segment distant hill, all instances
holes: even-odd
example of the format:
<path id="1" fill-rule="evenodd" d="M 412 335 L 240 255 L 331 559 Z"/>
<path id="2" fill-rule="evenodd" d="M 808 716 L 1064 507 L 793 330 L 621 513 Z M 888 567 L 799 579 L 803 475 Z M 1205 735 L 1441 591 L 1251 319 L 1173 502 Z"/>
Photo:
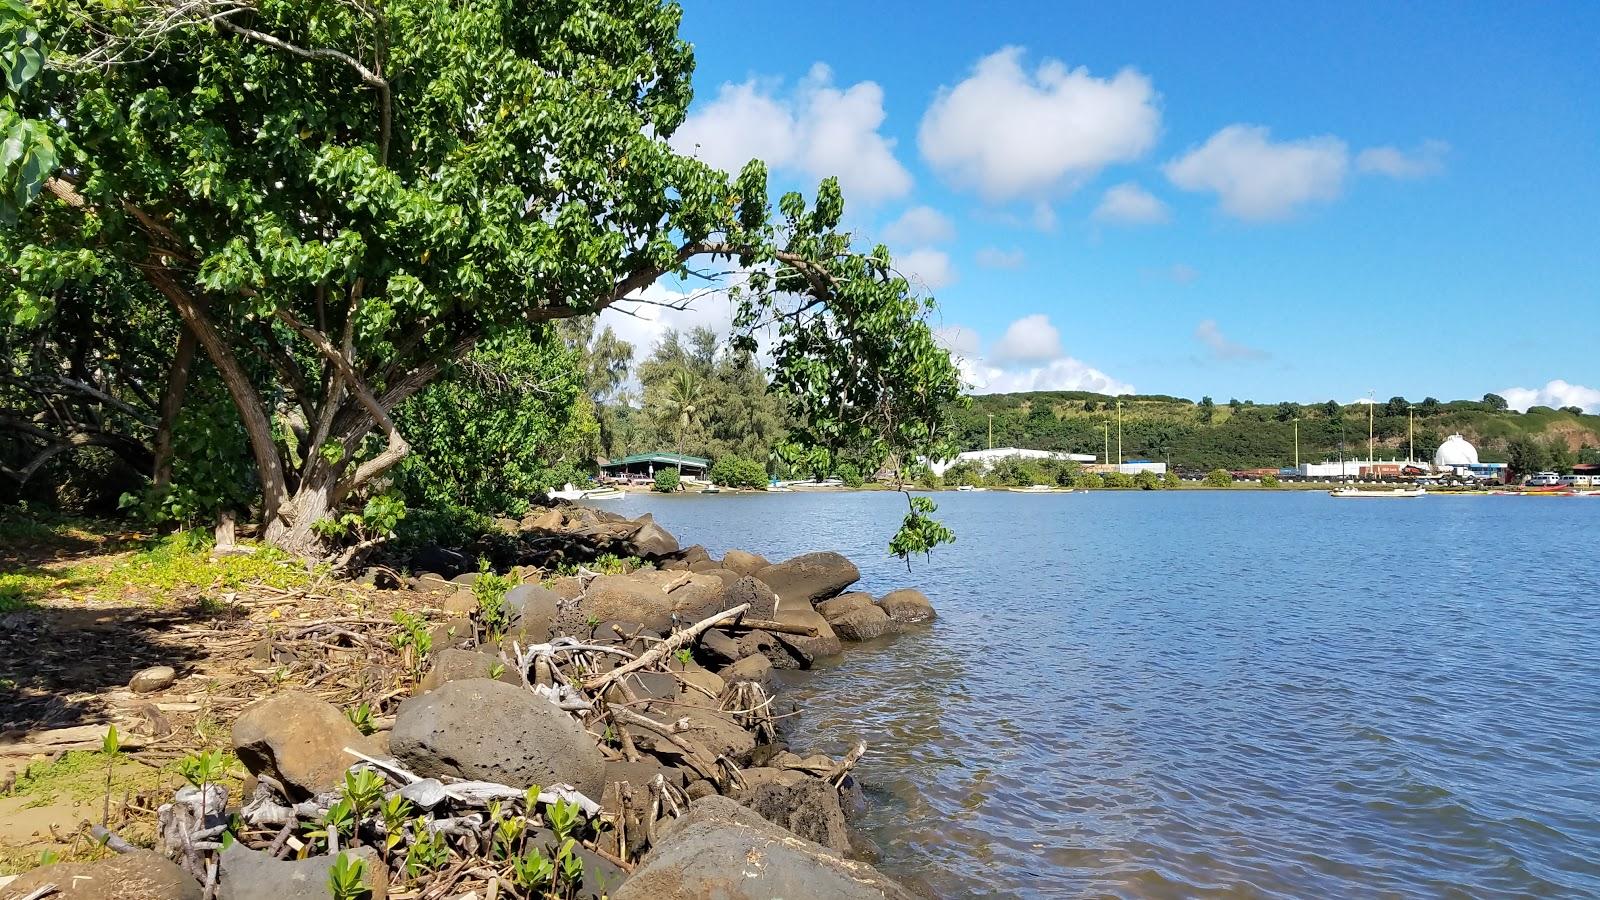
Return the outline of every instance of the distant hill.
<path id="1" fill-rule="evenodd" d="M 1122 456 L 1166 461 L 1182 469 L 1243 468 L 1292 465 L 1294 457 L 1294 419 L 1298 418 L 1301 462 L 1336 457 L 1342 438 L 1346 454 L 1365 456 L 1368 433 L 1367 404 L 1311 404 L 1195 401 L 1164 395 L 1123 395 Z M 1518 453 L 1547 454 L 1546 466 L 1600 459 L 1600 415 L 1584 414 L 1575 408 L 1534 407 L 1524 414 L 1496 407 L 1504 402 L 1490 394 L 1484 401 L 1408 401 L 1399 397 L 1374 405 L 1373 427 L 1381 458 L 1407 455 L 1408 410 L 1415 410 L 1415 451 L 1418 459 L 1431 459 L 1436 448 L 1451 434 L 1459 432 L 1476 446 L 1483 461 L 1517 461 Z M 1102 455 L 1107 441 L 1102 427 L 1108 425 L 1112 456 L 1116 455 L 1116 397 L 1089 392 L 1064 391 L 974 395 L 968 405 L 951 410 L 957 438 L 963 449 L 979 449 L 989 445 L 990 415 L 993 419 L 993 445 Z"/>

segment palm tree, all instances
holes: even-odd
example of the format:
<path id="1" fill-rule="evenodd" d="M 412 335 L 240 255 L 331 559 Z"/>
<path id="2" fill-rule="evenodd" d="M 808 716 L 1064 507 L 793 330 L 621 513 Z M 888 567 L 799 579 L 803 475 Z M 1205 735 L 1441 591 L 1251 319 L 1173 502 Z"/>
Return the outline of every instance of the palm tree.
<path id="1" fill-rule="evenodd" d="M 703 415 L 702 401 L 704 392 L 704 384 L 697 374 L 687 367 L 680 367 L 670 378 L 660 399 L 660 415 L 666 420 L 674 422 L 676 427 L 678 454 L 682 455 L 685 432 Z"/>

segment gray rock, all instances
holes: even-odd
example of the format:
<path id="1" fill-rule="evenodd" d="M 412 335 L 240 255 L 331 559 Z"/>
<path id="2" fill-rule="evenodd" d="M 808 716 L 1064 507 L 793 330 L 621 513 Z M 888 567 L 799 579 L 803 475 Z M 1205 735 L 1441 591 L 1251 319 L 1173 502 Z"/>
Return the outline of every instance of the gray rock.
<path id="1" fill-rule="evenodd" d="M 776 897 L 845 900 L 911 900 L 914 895 L 867 864 L 846 860 L 827 848 L 790 833 L 728 799 L 716 795 L 695 800 L 686 815 L 659 828 L 659 841 L 629 880 L 613 893 L 614 900 L 686 900 L 715 897 L 719 900 L 765 900 Z"/>
<path id="2" fill-rule="evenodd" d="M 750 618 L 772 619 L 775 615 L 778 604 L 778 596 L 769 586 L 753 577 L 743 576 L 730 585 L 725 585 L 722 597 L 722 608 L 727 609 L 745 603 L 751 603 L 751 608 L 745 615 Z"/>
<path id="3" fill-rule="evenodd" d="M 650 519 L 644 522 L 628 539 L 634 554 L 647 559 L 659 558 L 679 551 L 679 543 L 673 535 Z"/>
<path id="4" fill-rule="evenodd" d="M 779 596 L 779 608 L 790 608 L 801 605 L 808 606 L 837 595 L 856 582 L 860 576 L 857 567 L 846 558 L 835 552 L 827 551 L 807 554 L 761 569 L 755 576 L 770 587 Z"/>
<path id="5" fill-rule="evenodd" d="M 832 624 L 836 617 L 840 617 L 849 612 L 874 605 L 872 595 L 862 592 L 849 592 L 816 604 L 816 611 Z"/>
<path id="6" fill-rule="evenodd" d="M 341 711 L 330 703 L 305 694 L 283 694 L 250 706 L 235 722 L 232 732 L 233 747 L 240 760 L 252 774 L 267 774 L 284 784 L 296 800 L 307 799 L 319 793 L 333 790 L 342 784 L 345 771 L 358 760 L 344 751 L 346 747 L 365 753 L 371 753 L 371 745 Z"/>
<path id="7" fill-rule="evenodd" d="M 743 681 L 757 682 L 765 687 L 770 684 L 773 665 L 765 655 L 753 654 L 742 658 L 719 671 L 719 675 L 728 685 Z"/>
<path id="8" fill-rule="evenodd" d="M 498 656 L 487 653 L 451 648 L 431 654 L 432 666 L 417 686 L 417 694 L 435 690 L 443 684 L 455 681 L 479 678 L 484 679 L 495 678 L 494 671 L 497 667 L 504 669 L 496 679 L 515 686 L 522 685 L 513 666 L 507 666 Z"/>
<path id="9" fill-rule="evenodd" d="M 867 605 L 849 610 L 828 620 L 839 638 L 843 640 L 856 642 L 867 641 L 882 635 L 890 628 L 891 621 L 883 610 L 869 602 Z"/>
<path id="10" fill-rule="evenodd" d="M 436 547 L 426 547 L 412 555 L 412 567 L 414 571 L 438 572 L 454 574 L 475 567 L 462 552 Z"/>
<path id="11" fill-rule="evenodd" d="M 746 758 L 755 747 L 755 739 L 751 733 L 733 721 L 731 717 L 719 710 L 701 707 L 675 707 L 671 707 L 672 715 L 688 720 L 688 727 L 682 734 L 690 738 L 713 755 L 725 755 L 737 761 Z"/>
<path id="12" fill-rule="evenodd" d="M 217 894 L 221 900 L 327 900 L 332 897 L 329 887 L 329 874 L 336 857 L 326 854 L 301 860 L 279 860 L 263 852 L 250 849 L 239 843 L 234 843 L 221 853 Z M 387 868 L 374 849 L 364 847 L 345 851 L 345 855 L 364 861 L 364 882 L 373 900 L 383 900 L 387 895 Z"/>
<path id="13" fill-rule="evenodd" d="M 202 900 L 202 885 L 178 866 L 153 851 L 137 850 L 92 862 L 64 862 L 36 868 L 24 873 L 0 889 L 0 895 L 8 899 L 44 895 L 51 900 Z M 45 895 L 35 894 L 47 885 L 55 885 L 56 889 Z"/>
<path id="14" fill-rule="evenodd" d="M 460 573 L 451 579 L 452 583 L 462 586 L 471 587 L 479 578 L 481 573 L 476 571 Z"/>
<path id="15" fill-rule="evenodd" d="M 723 567 L 745 575 L 753 575 L 772 564 L 762 556 L 737 549 L 727 551 L 722 561 Z"/>
<path id="16" fill-rule="evenodd" d="M 892 620 L 902 623 L 915 623 L 931 621 L 936 618 L 936 613 L 929 599 L 920 591 L 913 589 L 900 589 L 891 592 L 879 600 L 878 604 Z"/>
<path id="17" fill-rule="evenodd" d="M 725 632 L 717 629 L 710 629 L 702 634 L 699 644 L 700 650 L 704 657 L 719 665 L 726 665 L 736 661 L 744 655 L 741 651 L 740 643 Z"/>
<path id="18" fill-rule="evenodd" d="M 505 604 L 514 620 L 530 635 L 543 631 L 547 636 L 555 620 L 561 598 L 555 592 L 536 583 L 525 583 L 512 588 L 505 594 Z"/>
<path id="19" fill-rule="evenodd" d="M 446 598 L 442 605 L 443 612 L 453 617 L 469 616 L 478 610 L 478 599 L 471 590 L 459 590 Z"/>
<path id="20" fill-rule="evenodd" d="M 624 575 L 601 575 L 590 582 L 587 593 L 577 610 L 583 618 L 592 617 L 600 621 L 611 620 L 637 622 L 654 629 L 665 629 L 672 625 L 672 600 L 656 585 L 645 579 Z"/>
<path id="21" fill-rule="evenodd" d="M 484 678 L 448 682 L 430 693 L 405 700 L 398 709 L 389 748 L 404 766 L 422 777 L 453 777 L 492 781 L 516 787 L 568 783 L 592 798 L 598 798 L 603 787 L 604 760 L 594 740 L 570 715 L 531 691 Z"/>
<path id="22" fill-rule="evenodd" d="M 809 660 L 837 655 L 841 650 L 839 638 L 825 619 L 807 604 L 806 606 L 780 607 L 774 617 L 777 621 L 792 625 L 810 626 L 818 631 L 816 637 L 781 634 L 775 635 L 780 642 L 793 651 L 804 656 Z"/>
<path id="23" fill-rule="evenodd" d="M 788 829 L 806 840 L 813 841 L 843 854 L 851 850 L 849 831 L 837 789 L 821 779 L 804 776 L 786 779 L 781 775 L 769 780 L 763 780 L 750 788 L 740 799 L 741 804 L 753 810 L 769 821 Z"/>
<path id="24" fill-rule="evenodd" d="M 465 647 L 475 642 L 476 636 L 475 627 L 469 618 L 459 617 L 438 624 L 429 629 L 432 652 L 438 652 L 445 649 Z"/>
<path id="25" fill-rule="evenodd" d="M 163 690 L 171 686 L 176 680 L 176 670 L 170 666 L 155 666 L 141 670 L 133 676 L 129 683 L 129 688 L 136 693 L 147 693 Z"/>

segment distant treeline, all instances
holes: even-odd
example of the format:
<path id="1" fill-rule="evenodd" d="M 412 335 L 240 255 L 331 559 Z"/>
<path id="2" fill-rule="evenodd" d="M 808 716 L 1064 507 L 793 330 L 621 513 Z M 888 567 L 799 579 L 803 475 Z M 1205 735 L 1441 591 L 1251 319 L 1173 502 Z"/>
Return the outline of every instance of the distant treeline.
<path id="1" fill-rule="evenodd" d="M 1120 397 L 1122 458 L 1164 461 L 1179 469 L 1199 471 L 1288 466 L 1294 462 L 1297 423 L 1301 462 L 1337 458 L 1342 444 L 1346 456 L 1365 456 L 1368 437 L 1368 404 L 1263 403 L 1234 399 L 1221 404 L 1206 396 L 1197 401 L 1165 395 L 1127 395 Z M 1568 468 L 1578 462 L 1600 462 L 1600 417 L 1575 408 L 1533 407 L 1523 414 L 1508 409 L 1504 399 L 1491 393 L 1478 400 L 1441 401 L 1431 397 L 1415 402 L 1399 396 L 1372 405 L 1372 428 L 1380 458 L 1405 457 L 1408 451 L 1408 430 L 1414 413 L 1416 458 L 1430 460 L 1438 446 L 1453 433 L 1461 433 L 1478 448 L 1481 460 L 1512 463 L 1518 471 Z M 1117 453 L 1117 397 L 1090 392 L 1062 391 L 977 395 L 951 411 L 957 442 L 963 449 L 982 449 L 991 445 L 1103 455 L 1109 439 L 1111 456 Z"/>

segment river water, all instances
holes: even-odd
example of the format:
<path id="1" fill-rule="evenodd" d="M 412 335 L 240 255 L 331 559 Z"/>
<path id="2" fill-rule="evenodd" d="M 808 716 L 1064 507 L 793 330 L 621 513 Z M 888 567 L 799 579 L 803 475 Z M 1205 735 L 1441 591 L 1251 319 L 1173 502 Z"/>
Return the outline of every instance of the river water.
<path id="1" fill-rule="evenodd" d="M 840 754 L 861 737 L 872 749 L 858 771 L 870 794 L 862 826 L 881 847 L 883 869 L 938 896 L 1600 897 L 1600 499 L 1432 496 L 1420 500 L 1338 501 L 1320 493 L 1186 492 L 1073 494 L 947 493 L 936 497 L 959 541 L 908 571 L 884 549 L 905 507 L 898 493 L 632 496 L 605 506 L 632 515 L 649 510 L 686 543 L 757 551 L 775 560 L 810 550 L 838 549 L 860 565 L 865 591 L 919 586 L 942 616 L 933 626 L 857 648 L 783 688 L 803 709 L 786 727 L 794 748 Z"/>

